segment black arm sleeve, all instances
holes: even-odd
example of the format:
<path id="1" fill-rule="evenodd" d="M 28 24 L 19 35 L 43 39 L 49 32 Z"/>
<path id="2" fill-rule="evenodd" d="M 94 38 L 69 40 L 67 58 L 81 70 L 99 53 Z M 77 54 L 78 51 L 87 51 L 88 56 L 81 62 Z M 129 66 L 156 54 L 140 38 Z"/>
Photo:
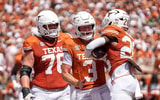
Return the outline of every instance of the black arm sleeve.
<path id="1" fill-rule="evenodd" d="M 26 65 L 22 65 L 22 67 L 20 73 L 20 79 L 23 75 L 27 75 L 30 79 L 30 75 L 32 71 L 32 68 Z"/>

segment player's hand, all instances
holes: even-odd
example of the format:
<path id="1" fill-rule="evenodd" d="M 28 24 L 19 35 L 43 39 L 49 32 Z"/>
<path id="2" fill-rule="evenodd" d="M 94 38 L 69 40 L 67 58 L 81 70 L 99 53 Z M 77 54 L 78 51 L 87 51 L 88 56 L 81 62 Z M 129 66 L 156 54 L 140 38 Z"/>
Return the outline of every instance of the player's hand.
<path id="1" fill-rule="evenodd" d="M 26 87 L 23 87 L 22 90 L 24 100 L 32 100 L 32 98 L 36 97 L 34 95 L 30 93 L 30 89 Z"/>
<path id="2" fill-rule="evenodd" d="M 78 86 L 81 90 L 82 89 L 85 82 L 86 82 L 85 78 L 84 80 L 79 80 L 77 84 L 77 88 Z"/>
<path id="3" fill-rule="evenodd" d="M 12 81 L 13 83 L 13 88 L 16 90 L 20 88 L 21 86 L 18 82 L 14 81 Z"/>
<path id="4" fill-rule="evenodd" d="M 35 97 L 33 94 L 29 93 L 30 94 L 26 94 L 28 95 L 24 97 L 24 100 L 33 100 L 31 99 Z"/>

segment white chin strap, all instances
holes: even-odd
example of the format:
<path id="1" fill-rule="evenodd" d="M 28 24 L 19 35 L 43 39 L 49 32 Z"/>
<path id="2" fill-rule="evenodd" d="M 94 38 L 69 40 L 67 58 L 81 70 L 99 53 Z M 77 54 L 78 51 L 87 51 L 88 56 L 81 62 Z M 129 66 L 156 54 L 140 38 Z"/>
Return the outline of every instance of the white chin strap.
<path id="1" fill-rule="evenodd" d="M 52 33 L 49 35 L 44 35 L 51 38 L 57 38 L 59 36 L 55 35 L 58 33 Z"/>
<path id="2" fill-rule="evenodd" d="M 55 29 L 51 30 L 45 32 L 48 34 L 44 35 L 51 38 L 55 38 L 58 37 L 58 31 Z"/>
<path id="3" fill-rule="evenodd" d="M 81 39 L 86 40 L 91 40 L 93 38 L 92 33 L 91 35 L 83 36 L 80 37 Z"/>
<path id="4" fill-rule="evenodd" d="M 80 35 L 80 38 L 86 40 L 91 40 L 93 38 L 94 32 L 93 31 L 84 31 L 86 32 L 82 31 L 78 31 L 82 34 L 83 33 L 86 35 Z M 87 33 L 91 33 L 92 32 L 92 34 L 88 35 L 87 34 Z"/>

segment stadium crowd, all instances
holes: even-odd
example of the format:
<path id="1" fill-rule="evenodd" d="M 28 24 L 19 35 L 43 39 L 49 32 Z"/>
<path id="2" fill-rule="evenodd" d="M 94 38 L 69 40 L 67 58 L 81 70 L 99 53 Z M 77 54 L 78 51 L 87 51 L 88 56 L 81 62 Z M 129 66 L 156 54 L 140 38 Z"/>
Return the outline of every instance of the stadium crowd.
<path id="1" fill-rule="evenodd" d="M 27 37 L 34 34 L 38 34 L 35 23 L 35 16 L 41 11 L 45 9 L 52 9 L 59 17 L 61 24 L 61 30 L 68 33 L 73 34 L 74 30 L 70 20 L 72 13 L 83 10 L 87 11 L 93 15 L 96 21 L 96 32 L 99 36 L 101 32 L 101 24 L 102 20 L 107 12 L 112 9 L 116 8 L 124 10 L 129 14 L 131 19 L 129 25 L 130 26 L 128 32 L 132 35 L 135 40 L 135 59 L 136 63 L 140 65 L 144 73 L 136 73 L 140 83 L 142 92 L 144 96 L 143 100 L 160 100 L 160 82 L 158 78 L 160 79 L 160 24 L 160 4 L 159 0 L 0 0 L 0 48 L 0 100 L 14 100 L 18 97 L 18 93 L 13 87 L 11 79 L 11 72 L 14 66 L 15 62 L 15 58 L 17 54 L 21 51 L 22 47 L 23 40 Z M 13 99 L 5 99 L 9 97 Z M 18 81 L 19 76 L 17 76 Z"/>

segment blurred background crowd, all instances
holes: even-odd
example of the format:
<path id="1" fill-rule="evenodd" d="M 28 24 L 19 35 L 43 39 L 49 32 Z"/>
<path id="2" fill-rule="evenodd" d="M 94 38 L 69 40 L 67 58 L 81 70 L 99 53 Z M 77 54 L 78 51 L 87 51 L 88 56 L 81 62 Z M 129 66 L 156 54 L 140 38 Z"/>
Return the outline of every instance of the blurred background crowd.
<path id="1" fill-rule="evenodd" d="M 94 17 L 96 21 L 97 26 L 97 30 L 96 34 L 100 36 L 101 28 L 101 22 L 105 14 L 110 10 L 116 8 L 125 10 L 129 14 L 131 19 L 129 24 L 130 26 L 128 32 L 132 35 L 135 40 L 135 59 L 136 63 L 140 65 L 143 70 L 143 73 L 136 72 L 137 77 L 138 77 L 142 92 L 144 94 L 144 98 L 141 100 L 160 100 L 160 80 L 159 82 L 160 76 L 160 0 L 0 0 L 0 100 L 16 100 L 17 96 L 18 96 L 17 92 L 13 87 L 11 79 L 11 72 L 15 63 L 15 58 L 17 54 L 21 51 L 22 44 L 24 39 L 29 36 L 34 34 L 38 34 L 35 21 L 35 17 L 41 10 L 48 9 L 52 9 L 59 17 L 61 24 L 61 30 L 68 33 L 73 34 L 74 32 L 72 24 L 70 22 L 70 18 L 72 17 L 72 13 L 79 11 L 85 10 L 91 13 Z M 14 97 L 11 99 L 4 99 L 8 96 Z"/>

